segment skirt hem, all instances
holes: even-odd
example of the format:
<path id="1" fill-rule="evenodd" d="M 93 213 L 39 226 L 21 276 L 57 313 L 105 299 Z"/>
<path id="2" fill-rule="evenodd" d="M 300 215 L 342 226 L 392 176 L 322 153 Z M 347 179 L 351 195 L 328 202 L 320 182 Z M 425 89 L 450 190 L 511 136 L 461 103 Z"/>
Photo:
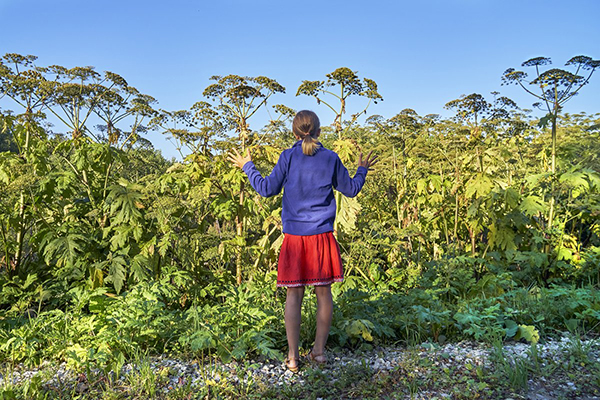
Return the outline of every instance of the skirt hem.
<path id="1" fill-rule="evenodd" d="M 285 283 L 280 283 L 278 282 L 276 286 L 279 287 L 293 287 L 314 286 L 324 286 L 329 285 L 335 282 L 341 282 L 343 281 L 343 277 L 341 278 L 336 278 L 328 280 L 317 282 L 292 283 L 289 284 Z"/>

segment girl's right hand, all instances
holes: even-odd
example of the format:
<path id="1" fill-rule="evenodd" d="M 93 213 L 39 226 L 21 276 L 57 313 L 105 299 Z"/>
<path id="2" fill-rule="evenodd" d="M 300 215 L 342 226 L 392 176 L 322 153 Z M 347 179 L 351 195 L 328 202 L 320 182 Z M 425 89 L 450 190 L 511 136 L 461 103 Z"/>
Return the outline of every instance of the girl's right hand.
<path id="1" fill-rule="evenodd" d="M 246 152 L 245 156 L 243 156 L 239 153 L 237 149 L 233 149 L 233 153 L 229 153 L 228 158 L 228 160 L 241 169 L 247 162 L 251 161 L 251 158 L 249 149 L 246 150 Z"/>
<path id="2" fill-rule="evenodd" d="M 374 165 L 378 160 L 378 156 L 373 156 L 375 157 L 371 158 L 373 152 L 372 150 L 364 161 L 362 152 L 360 153 L 359 158 L 358 166 L 360 167 L 361 166 L 367 168 L 367 170 L 370 170 L 370 167 Z"/>

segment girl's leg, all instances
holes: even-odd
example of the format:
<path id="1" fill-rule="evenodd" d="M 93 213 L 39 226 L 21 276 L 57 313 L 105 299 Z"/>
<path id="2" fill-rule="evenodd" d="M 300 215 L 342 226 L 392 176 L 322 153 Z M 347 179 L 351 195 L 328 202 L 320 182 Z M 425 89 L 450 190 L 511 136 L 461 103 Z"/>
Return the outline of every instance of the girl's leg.
<path id="1" fill-rule="evenodd" d="M 315 291 L 317 298 L 317 327 L 314 345 L 312 351 L 313 356 L 317 357 L 317 361 L 324 361 L 326 358 L 318 359 L 319 356 L 323 355 L 331 324 L 333 309 L 333 303 L 331 291 L 331 285 L 324 286 L 315 286 Z"/>
<path id="2" fill-rule="evenodd" d="M 299 358 L 299 340 L 301 316 L 301 308 L 304 292 L 304 287 L 288 287 L 287 292 L 285 310 L 285 324 L 289 350 L 288 353 L 288 359 L 292 361 L 288 364 L 292 367 L 297 366 L 297 361 Z"/>

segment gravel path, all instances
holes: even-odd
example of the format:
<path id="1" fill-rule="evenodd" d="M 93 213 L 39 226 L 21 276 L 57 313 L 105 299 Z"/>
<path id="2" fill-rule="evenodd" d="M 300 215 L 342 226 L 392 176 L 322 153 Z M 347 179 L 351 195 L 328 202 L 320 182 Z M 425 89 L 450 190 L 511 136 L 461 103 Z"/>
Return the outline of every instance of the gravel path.
<path id="1" fill-rule="evenodd" d="M 217 383 L 224 379 L 236 384 L 260 381 L 266 384 L 277 386 L 286 385 L 301 385 L 305 383 L 307 368 L 302 368 L 298 375 L 287 371 L 281 363 L 266 360 L 255 360 L 225 363 L 218 362 L 201 365 L 196 361 L 185 361 L 161 356 L 148 358 L 145 366 L 164 379 L 159 391 L 167 392 L 185 384 L 200 388 L 209 380 Z M 435 366 L 441 369 L 466 365 L 486 367 L 491 367 L 493 362 L 490 356 L 493 350 L 489 345 L 468 341 L 449 343 L 442 346 L 427 343 L 412 349 L 400 347 L 379 347 L 372 350 L 360 352 L 352 352 L 345 350 L 335 354 L 329 353 L 329 363 L 321 369 L 332 377 L 336 376 L 335 370 L 346 367 L 359 366 L 367 367 L 374 373 L 393 370 L 410 359 L 429 358 Z M 69 370 L 66 364 L 54 365 L 45 361 L 40 368 L 28 369 L 18 366 L 7 376 L 7 367 L 2 368 L 0 375 L 0 388 L 6 384 L 5 379 L 10 379 L 15 386 L 43 371 L 45 376 L 51 376 L 43 384 L 58 387 L 62 386 L 85 385 L 81 379 L 81 375 Z M 542 366 L 552 360 L 557 363 L 567 362 L 567 354 L 573 354 L 573 348 L 584 349 L 589 360 L 600 361 L 600 344 L 598 340 L 586 340 L 576 344 L 565 336 L 558 340 L 550 340 L 538 344 L 537 349 Z M 544 384 L 544 377 L 537 380 L 530 380 L 527 398 L 538 400 L 555 398 L 552 390 L 559 390 L 563 393 L 575 393 L 577 388 L 575 383 L 567 381 L 560 383 L 560 388 L 549 382 L 550 388 Z M 530 347 L 527 343 L 511 342 L 504 344 L 503 351 L 508 359 L 520 358 L 530 360 Z M 128 363 L 122 367 L 120 380 L 124 385 L 132 371 L 139 371 L 141 366 Z M 444 393 L 422 392 L 416 398 L 429 399 L 434 397 L 441 398 L 450 397 Z M 600 397 L 589 396 L 577 398 L 600 399 Z"/>

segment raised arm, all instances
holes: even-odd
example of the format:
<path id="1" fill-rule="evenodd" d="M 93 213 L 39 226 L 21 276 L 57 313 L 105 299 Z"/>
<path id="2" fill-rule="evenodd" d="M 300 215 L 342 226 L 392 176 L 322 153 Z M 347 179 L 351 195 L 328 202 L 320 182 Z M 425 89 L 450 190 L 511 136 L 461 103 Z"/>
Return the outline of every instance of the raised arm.
<path id="1" fill-rule="evenodd" d="M 270 197 L 276 195 L 281 191 L 286 176 L 286 172 L 282 155 L 280 157 L 271 174 L 264 179 L 251 160 L 249 149 L 244 156 L 240 155 L 238 151 L 235 148 L 232 153 L 229 154 L 228 159 L 235 165 L 242 169 L 248 176 L 251 185 L 262 197 Z"/>

